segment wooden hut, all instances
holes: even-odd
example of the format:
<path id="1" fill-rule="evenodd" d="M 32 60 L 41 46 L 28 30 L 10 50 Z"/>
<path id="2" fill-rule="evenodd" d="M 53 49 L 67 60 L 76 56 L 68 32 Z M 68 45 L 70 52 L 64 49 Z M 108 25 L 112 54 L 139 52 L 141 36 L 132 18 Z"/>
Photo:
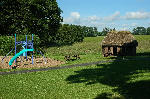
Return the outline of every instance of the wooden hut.
<path id="1" fill-rule="evenodd" d="M 108 33 L 102 42 L 102 52 L 104 56 L 104 57 L 111 56 L 135 56 L 136 54 L 136 47 L 138 46 L 138 42 L 136 41 L 134 37 L 131 33 L 132 32 L 126 31 L 112 31 Z"/>

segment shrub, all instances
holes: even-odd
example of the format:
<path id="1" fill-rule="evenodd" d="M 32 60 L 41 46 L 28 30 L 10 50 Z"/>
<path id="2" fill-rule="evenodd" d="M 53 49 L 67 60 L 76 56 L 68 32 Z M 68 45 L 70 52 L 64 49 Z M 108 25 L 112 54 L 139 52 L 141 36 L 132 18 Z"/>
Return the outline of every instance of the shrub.
<path id="1" fill-rule="evenodd" d="M 59 29 L 58 33 L 56 35 L 56 39 L 55 37 L 56 41 L 55 39 L 56 44 L 61 45 L 73 44 L 75 42 L 82 42 L 84 38 L 84 34 L 81 26 L 73 25 L 63 24 Z"/>
<path id="2" fill-rule="evenodd" d="M 1 47 L 0 51 L 0 55 L 4 55 L 3 56 L 5 55 L 11 50 L 15 48 L 15 37 L 13 36 L 0 36 L 0 49 Z M 34 49 L 39 49 L 40 41 L 39 37 L 36 35 L 34 35 L 34 42 L 33 40 L 34 44 Z M 26 36 L 24 35 L 17 35 L 16 40 L 19 41 L 26 41 Z M 32 36 L 31 35 L 27 35 L 28 40 L 32 40 Z M 19 50 L 21 50 L 21 45 L 19 46 L 18 44 L 17 48 L 17 52 Z M 10 55 L 14 55 L 14 51 L 15 52 L 14 50 Z"/>

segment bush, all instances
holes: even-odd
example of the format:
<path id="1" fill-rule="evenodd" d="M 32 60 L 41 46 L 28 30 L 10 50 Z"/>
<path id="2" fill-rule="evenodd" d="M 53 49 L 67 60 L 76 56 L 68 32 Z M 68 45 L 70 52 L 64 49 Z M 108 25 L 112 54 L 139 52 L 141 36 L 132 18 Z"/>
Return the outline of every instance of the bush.
<path id="1" fill-rule="evenodd" d="M 82 42 L 84 38 L 84 33 L 81 26 L 73 25 L 63 24 L 59 29 L 58 33 L 56 35 L 55 41 L 57 45 L 64 45 L 73 44 L 75 42 Z"/>
<path id="2" fill-rule="evenodd" d="M 13 49 L 15 50 L 15 37 L 13 36 L 0 36 L 0 49 L 1 47 L 0 51 L 0 55 L 4 56 L 5 55 L 10 51 Z M 34 35 L 34 42 L 33 40 L 34 44 L 34 49 L 39 49 L 40 41 L 39 37 L 36 35 Z M 17 35 L 16 40 L 19 41 L 26 41 L 26 36 L 24 35 Z M 18 45 L 17 48 L 17 53 L 19 49 L 20 51 L 22 49 L 21 45 Z M 28 40 L 32 40 L 32 35 L 27 35 Z M 14 51 L 9 55 L 14 55 L 15 53 L 15 51 Z"/>
<path id="3" fill-rule="evenodd" d="M 0 36 L 0 49 L 1 47 L 0 51 L 0 55 L 4 55 L 8 53 L 15 45 L 15 39 L 11 37 L 13 36 Z"/>

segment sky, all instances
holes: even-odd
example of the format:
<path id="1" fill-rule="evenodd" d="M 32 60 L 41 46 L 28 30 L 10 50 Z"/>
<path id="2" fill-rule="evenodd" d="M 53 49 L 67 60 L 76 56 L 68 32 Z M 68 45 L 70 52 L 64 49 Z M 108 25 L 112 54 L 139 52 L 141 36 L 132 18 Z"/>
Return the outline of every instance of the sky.
<path id="1" fill-rule="evenodd" d="M 63 18 L 63 23 L 66 24 L 72 24 L 86 26 L 97 27 L 99 31 L 103 31 L 101 30 L 106 27 L 111 28 L 115 28 L 118 30 L 130 30 L 130 31 L 139 26 L 148 27 L 150 26 L 150 0 L 57 0 L 59 6 L 63 12 L 61 15 Z"/>

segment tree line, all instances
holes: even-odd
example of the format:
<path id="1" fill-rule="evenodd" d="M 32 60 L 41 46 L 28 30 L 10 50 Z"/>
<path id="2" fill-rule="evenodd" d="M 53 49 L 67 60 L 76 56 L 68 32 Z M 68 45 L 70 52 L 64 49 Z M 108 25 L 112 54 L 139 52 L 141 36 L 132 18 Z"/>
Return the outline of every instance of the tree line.
<path id="1" fill-rule="evenodd" d="M 150 27 L 144 28 L 146 27 L 137 27 L 133 29 L 132 34 L 137 35 L 150 35 Z"/>
<path id="2" fill-rule="evenodd" d="M 150 27 L 144 28 L 146 27 L 136 27 L 135 29 L 134 27 L 132 31 L 129 31 L 134 35 L 150 35 Z M 106 28 L 103 28 L 102 32 L 98 32 L 97 36 L 105 36 L 108 32 L 112 31 L 116 31 L 116 29 L 114 27 L 113 29 L 105 27 Z"/>

